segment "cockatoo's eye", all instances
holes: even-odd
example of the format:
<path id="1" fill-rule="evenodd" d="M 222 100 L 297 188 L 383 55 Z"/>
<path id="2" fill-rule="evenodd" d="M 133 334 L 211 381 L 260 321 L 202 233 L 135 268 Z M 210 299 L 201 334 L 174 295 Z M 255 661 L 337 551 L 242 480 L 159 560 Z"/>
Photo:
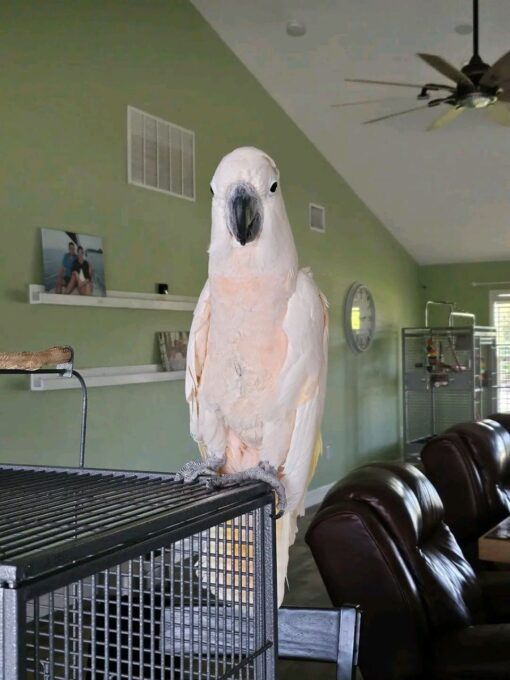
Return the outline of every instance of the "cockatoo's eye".
<path id="1" fill-rule="evenodd" d="M 210 188 L 210 192 L 213 197 L 214 197 L 214 191 L 212 187 L 213 186 L 208 187 Z"/>
<path id="2" fill-rule="evenodd" d="M 274 181 L 271 185 L 269 191 L 270 189 L 270 193 L 273 194 L 276 192 L 278 186 L 278 182 L 276 181 Z"/>

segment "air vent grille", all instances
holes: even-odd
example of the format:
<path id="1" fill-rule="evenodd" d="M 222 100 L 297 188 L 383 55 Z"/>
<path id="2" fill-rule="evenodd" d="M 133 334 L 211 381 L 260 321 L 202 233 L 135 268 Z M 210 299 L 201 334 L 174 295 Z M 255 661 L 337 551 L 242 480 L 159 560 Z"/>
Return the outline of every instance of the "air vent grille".
<path id="1" fill-rule="evenodd" d="M 128 141 L 128 183 L 191 200 L 195 200 L 194 136 L 193 132 L 134 108 L 128 105 L 127 119 Z"/>
<path id="2" fill-rule="evenodd" d="M 315 204 L 309 203 L 309 223 L 310 229 L 320 232 L 325 232 L 326 228 L 326 217 L 325 208 L 321 206 Z"/>

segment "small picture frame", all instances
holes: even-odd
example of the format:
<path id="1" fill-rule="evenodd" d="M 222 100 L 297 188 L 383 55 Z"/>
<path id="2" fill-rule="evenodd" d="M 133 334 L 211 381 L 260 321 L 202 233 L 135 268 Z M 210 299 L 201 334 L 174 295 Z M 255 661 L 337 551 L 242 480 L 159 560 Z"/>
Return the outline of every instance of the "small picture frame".
<path id="1" fill-rule="evenodd" d="M 101 237 L 64 230 L 46 229 L 41 229 L 44 280 L 45 292 L 67 295 L 80 295 L 101 297 L 106 295 L 104 268 L 104 255 L 103 242 Z"/>
<path id="2" fill-rule="evenodd" d="M 158 341 L 160 349 L 162 364 L 166 371 L 185 371 L 186 367 L 186 357 L 189 338 L 189 331 L 163 331 L 158 333 Z"/>

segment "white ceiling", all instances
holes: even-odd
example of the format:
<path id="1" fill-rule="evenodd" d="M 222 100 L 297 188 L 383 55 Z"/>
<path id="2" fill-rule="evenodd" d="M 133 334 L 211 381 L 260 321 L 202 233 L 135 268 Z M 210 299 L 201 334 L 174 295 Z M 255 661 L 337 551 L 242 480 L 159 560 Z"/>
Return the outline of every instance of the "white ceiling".
<path id="1" fill-rule="evenodd" d="M 465 111 L 456 121 L 438 131 L 428 132 L 424 130 L 442 109 L 425 110 L 371 125 L 361 125 L 361 121 L 418 105 L 415 90 L 374 85 L 368 86 L 343 82 L 346 77 L 422 82 L 448 82 L 414 55 L 418 51 L 439 54 L 458 67 L 471 57 L 472 35 L 459 35 L 454 28 L 460 24 L 471 24 L 472 0 L 236 0 L 191 0 L 195 6 L 253 74 L 406 249 L 420 264 L 510 259 L 510 129 L 488 121 L 480 111 Z M 510 48 L 510 2 L 506 0 L 480 0 L 480 52 L 486 63 L 492 63 Z M 307 23 L 307 34 L 299 39 L 287 36 L 285 29 L 287 21 L 294 18 Z M 333 103 L 390 97 L 389 101 L 342 108 L 331 108 Z"/>

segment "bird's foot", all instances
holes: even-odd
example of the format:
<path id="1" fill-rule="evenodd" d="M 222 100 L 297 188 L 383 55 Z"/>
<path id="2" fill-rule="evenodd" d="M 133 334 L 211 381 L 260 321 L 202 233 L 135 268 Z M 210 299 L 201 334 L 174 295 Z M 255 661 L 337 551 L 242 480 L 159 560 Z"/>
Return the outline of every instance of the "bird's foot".
<path id="1" fill-rule="evenodd" d="M 276 468 L 265 461 L 261 461 L 257 466 L 235 473 L 211 477 L 206 482 L 208 487 L 217 489 L 230 486 L 237 483 L 249 480 L 261 481 L 267 483 L 276 493 L 278 504 L 278 511 L 274 519 L 279 519 L 284 513 L 286 509 L 286 494 L 284 486 L 278 476 L 278 472 Z"/>
<path id="2" fill-rule="evenodd" d="M 174 481 L 186 483 L 192 483 L 200 477 L 214 477 L 219 475 L 219 471 L 225 462 L 224 458 L 211 456 L 204 461 L 189 461 L 178 470 L 174 475 Z"/>

